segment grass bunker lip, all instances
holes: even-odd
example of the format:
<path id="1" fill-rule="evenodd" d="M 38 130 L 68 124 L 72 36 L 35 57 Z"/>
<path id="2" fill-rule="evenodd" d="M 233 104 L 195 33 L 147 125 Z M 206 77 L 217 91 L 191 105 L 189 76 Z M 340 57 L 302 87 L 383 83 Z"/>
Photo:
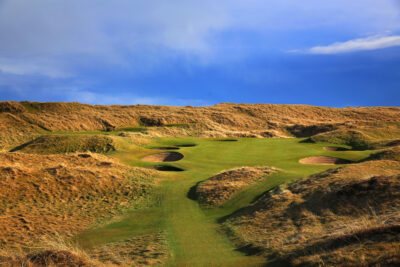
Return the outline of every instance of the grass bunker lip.
<path id="1" fill-rule="evenodd" d="M 194 147 L 198 145 L 196 144 L 183 144 L 179 145 L 174 145 L 174 146 L 179 148 L 180 147 Z"/>
<path id="2" fill-rule="evenodd" d="M 299 160 L 299 163 L 304 164 L 324 165 L 330 165 L 349 164 L 353 162 L 351 161 L 339 158 L 324 156 L 314 156 L 305 158 Z"/>
<path id="3" fill-rule="evenodd" d="M 160 150 L 176 150 L 180 149 L 179 147 L 175 146 L 167 146 L 163 147 L 152 147 L 149 149 Z"/>
<path id="4" fill-rule="evenodd" d="M 184 169 L 178 167 L 166 165 L 156 165 L 152 166 L 148 166 L 144 168 L 151 169 L 152 169 L 160 171 L 177 172 L 184 171 Z"/>
<path id="5" fill-rule="evenodd" d="M 237 142 L 238 140 L 239 139 L 227 138 L 225 139 L 218 139 L 214 141 L 225 142 Z"/>
<path id="6" fill-rule="evenodd" d="M 330 146 L 326 146 L 322 148 L 327 151 L 348 151 L 351 150 L 343 147 L 331 146 Z"/>
<path id="7" fill-rule="evenodd" d="M 142 157 L 142 161 L 151 162 L 172 162 L 181 160 L 184 157 L 183 154 L 182 154 L 178 152 L 163 152 L 161 153 L 153 154 L 146 156 L 143 159 Z"/>

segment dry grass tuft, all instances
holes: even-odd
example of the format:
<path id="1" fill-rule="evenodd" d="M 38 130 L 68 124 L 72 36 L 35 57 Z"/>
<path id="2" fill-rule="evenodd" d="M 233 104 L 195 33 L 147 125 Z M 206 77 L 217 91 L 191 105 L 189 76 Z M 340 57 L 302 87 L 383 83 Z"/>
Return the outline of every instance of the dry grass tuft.
<path id="1" fill-rule="evenodd" d="M 168 249 L 164 235 L 160 233 L 158 234 L 147 235 L 134 237 L 128 240 L 112 243 L 98 247 L 90 251 L 90 255 L 92 258 L 109 265 L 126 266 L 131 266 L 156 265 L 165 262 L 169 255 Z"/>

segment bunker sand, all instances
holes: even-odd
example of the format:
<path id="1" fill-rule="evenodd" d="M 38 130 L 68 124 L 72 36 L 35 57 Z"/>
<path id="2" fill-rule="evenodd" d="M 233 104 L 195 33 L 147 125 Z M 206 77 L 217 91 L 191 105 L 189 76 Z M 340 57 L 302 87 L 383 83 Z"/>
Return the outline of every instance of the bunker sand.
<path id="1" fill-rule="evenodd" d="M 330 165 L 347 164 L 351 163 L 351 161 L 343 159 L 333 157 L 321 156 L 312 156 L 314 157 L 310 157 L 304 158 L 299 160 L 300 163 L 305 164 L 326 165 Z"/>
<path id="2" fill-rule="evenodd" d="M 142 158 L 142 161 L 151 162 L 172 162 L 181 160 L 184 157 L 183 154 L 182 154 L 178 152 L 162 152 L 164 153 L 153 154 Z"/>

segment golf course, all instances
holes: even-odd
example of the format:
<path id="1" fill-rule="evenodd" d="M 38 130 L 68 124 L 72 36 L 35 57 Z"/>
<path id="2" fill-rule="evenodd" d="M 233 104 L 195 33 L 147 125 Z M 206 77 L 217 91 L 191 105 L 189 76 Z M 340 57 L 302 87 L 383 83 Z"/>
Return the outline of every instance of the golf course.
<path id="1" fill-rule="evenodd" d="M 323 149 L 330 144 L 322 143 L 308 143 L 298 138 L 272 138 L 268 139 L 250 138 L 227 139 L 205 138 L 188 138 L 155 138 L 152 143 L 140 146 L 122 146 L 125 148 L 106 154 L 126 165 L 151 168 L 151 166 L 164 166 L 175 167 L 163 169 L 180 169 L 184 171 L 165 171 L 161 173 L 159 184 L 153 191 L 152 196 L 145 207 L 131 210 L 126 214 L 101 225 L 94 226 L 73 238 L 85 249 L 89 249 L 110 243 L 122 241 L 137 236 L 161 233 L 165 236 L 169 252 L 169 256 L 166 265 L 171 266 L 263 266 L 269 263 L 264 256 L 250 255 L 242 248 L 235 246 L 231 236 L 221 228 L 220 222 L 226 217 L 249 205 L 265 192 L 281 184 L 297 180 L 315 173 L 340 166 L 309 164 L 299 164 L 300 159 L 315 156 L 325 156 L 338 158 L 354 162 L 360 161 L 369 155 L 369 151 L 356 151 L 341 149 L 337 151 L 330 151 Z M 218 173 L 243 166 L 275 167 L 278 171 L 251 185 L 242 189 L 222 205 L 212 208 L 202 208 L 195 199 L 191 196 L 191 192 L 198 183 L 207 179 Z M 142 160 L 143 158 L 167 151 L 180 152 L 183 156 L 181 160 L 166 162 L 151 162 Z"/>

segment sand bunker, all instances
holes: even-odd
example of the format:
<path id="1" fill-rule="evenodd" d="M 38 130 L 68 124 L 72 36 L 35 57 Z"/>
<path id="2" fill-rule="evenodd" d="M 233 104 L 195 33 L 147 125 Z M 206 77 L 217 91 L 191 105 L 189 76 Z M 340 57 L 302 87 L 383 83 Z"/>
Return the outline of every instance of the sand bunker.
<path id="1" fill-rule="evenodd" d="M 163 150 L 177 150 L 180 148 L 178 147 L 153 147 L 150 149 Z"/>
<path id="2" fill-rule="evenodd" d="M 183 171 L 185 170 L 174 166 L 157 165 L 153 166 L 149 166 L 145 168 L 157 170 L 160 171 Z"/>
<path id="3" fill-rule="evenodd" d="M 347 164 L 351 163 L 351 161 L 343 159 L 331 157 L 323 156 L 313 156 L 315 157 L 310 157 L 304 158 L 299 160 L 300 163 L 305 164 L 326 165 Z"/>
<path id="4" fill-rule="evenodd" d="M 162 152 L 164 153 L 153 154 L 142 158 L 143 161 L 150 162 L 170 162 L 177 161 L 181 160 L 184 156 L 181 153 L 177 152 Z"/>
<path id="5" fill-rule="evenodd" d="M 325 150 L 328 151 L 348 151 L 349 149 L 341 147 L 329 146 L 327 146 L 322 148 Z"/>

